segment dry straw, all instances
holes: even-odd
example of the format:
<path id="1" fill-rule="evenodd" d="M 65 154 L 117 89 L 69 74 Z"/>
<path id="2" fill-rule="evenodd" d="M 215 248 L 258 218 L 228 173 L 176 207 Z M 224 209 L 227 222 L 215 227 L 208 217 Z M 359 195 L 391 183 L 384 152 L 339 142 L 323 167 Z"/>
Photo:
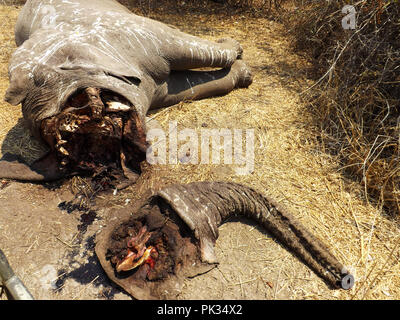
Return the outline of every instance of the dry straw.
<path id="1" fill-rule="evenodd" d="M 390 213 L 398 214 L 400 209 L 399 134 L 400 125 L 398 116 L 400 91 L 400 40 L 400 6 L 398 1 L 359 1 L 353 3 L 356 13 L 356 28 L 352 30 L 344 30 L 340 24 L 344 16 L 341 10 L 348 1 L 333 1 L 325 2 L 303 1 L 294 15 L 288 17 L 291 27 L 291 32 L 296 38 L 296 49 L 307 52 L 313 63 L 317 81 L 304 92 L 304 100 L 308 102 L 315 116 L 315 122 L 321 129 L 321 140 L 328 151 L 336 154 L 342 163 L 341 172 L 360 182 L 364 188 L 366 200 L 382 204 Z"/>

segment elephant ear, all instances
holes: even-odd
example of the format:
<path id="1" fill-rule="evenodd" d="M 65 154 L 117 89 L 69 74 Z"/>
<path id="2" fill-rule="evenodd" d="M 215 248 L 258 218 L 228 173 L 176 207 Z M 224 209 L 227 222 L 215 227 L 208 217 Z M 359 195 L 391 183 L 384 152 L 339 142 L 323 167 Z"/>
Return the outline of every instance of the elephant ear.
<path id="1" fill-rule="evenodd" d="M 26 98 L 29 88 L 29 83 L 30 79 L 26 77 L 26 75 L 16 72 L 12 74 L 9 87 L 6 92 L 4 100 L 10 104 L 14 106 L 18 105 L 19 104 Z"/>
<path id="2" fill-rule="evenodd" d="M 49 152 L 41 158 L 35 161 L 32 165 L 28 165 L 23 159 L 18 156 L 7 153 L 0 159 L 0 178 L 11 179 L 22 181 L 30 181 L 34 182 L 41 181 L 51 181 L 59 179 L 62 177 L 62 174 L 58 167 L 54 154 Z"/>

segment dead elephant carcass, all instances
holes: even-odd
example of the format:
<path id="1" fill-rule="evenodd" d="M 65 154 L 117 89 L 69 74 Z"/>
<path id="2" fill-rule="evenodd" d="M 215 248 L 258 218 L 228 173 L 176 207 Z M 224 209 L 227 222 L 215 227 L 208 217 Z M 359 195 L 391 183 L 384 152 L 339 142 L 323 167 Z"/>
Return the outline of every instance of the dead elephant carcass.
<path id="1" fill-rule="evenodd" d="M 146 139 L 145 116 L 150 108 L 166 107 L 184 100 L 199 99 L 227 93 L 236 88 L 250 86 L 252 79 L 250 71 L 241 59 L 242 49 L 238 42 L 229 38 L 214 42 L 189 35 L 159 22 L 135 15 L 116 1 L 110 0 L 87 1 L 83 0 L 62 1 L 58 0 L 28 0 L 20 13 L 16 27 L 15 36 L 18 47 L 13 55 L 9 66 L 10 84 L 6 94 L 6 100 L 13 105 L 22 104 L 23 116 L 34 135 L 50 146 L 50 153 L 29 166 L 10 156 L 4 157 L 0 163 L 0 177 L 34 181 L 52 180 L 75 174 L 98 174 L 105 171 L 115 171 L 118 178 L 123 177 L 131 182 L 135 181 L 140 173 L 140 162 L 144 160 L 147 147 Z M 213 71 L 192 71 L 204 67 L 217 68 Z"/>
<path id="2" fill-rule="evenodd" d="M 179 293 L 179 284 L 185 276 L 193 276 L 215 267 L 217 259 L 214 253 L 214 245 L 218 236 L 218 227 L 228 218 L 233 215 L 243 215 L 256 221 L 267 231 L 276 238 L 288 249 L 297 256 L 332 287 L 347 289 L 353 287 L 354 279 L 349 272 L 329 251 L 320 241 L 311 234 L 281 206 L 250 188 L 237 184 L 221 182 L 198 182 L 185 185 L 173 185 L 161 190 L 131 211 L 116 214 L 117 220 L 101 232 L 96 239 L 96 253 L 104 269 L 109 277 L 137 299 L 158 299 L 175 298 Z"/>

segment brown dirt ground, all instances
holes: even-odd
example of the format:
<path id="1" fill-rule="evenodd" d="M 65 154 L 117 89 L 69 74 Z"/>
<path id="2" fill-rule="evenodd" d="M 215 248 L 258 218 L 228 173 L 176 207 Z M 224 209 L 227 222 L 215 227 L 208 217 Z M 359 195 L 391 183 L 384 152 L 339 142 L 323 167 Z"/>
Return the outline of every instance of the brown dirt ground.
<path id="1" fill-rule="evenodd" d="M 338 164 L 317 142 L 318 129 L 311 127 L 305 104 L 301 104 L 299 93 L 312 84 L 307 78 L 308 64 L 301 58 L 290 51 L 290 39 L 285 34 L 285 26 L 264 18 L 252 18 L 245 15 L 228 16 L 209 10 L 190 11 L 183 7 L 178 7 L 179 11 L 168 11 L 163 6 L 146 11 L 151 17 L 177 26 L 187 32 L 210 39 L 216 39 L 227 36 L 235 38 L 242 43 L 246 60 L 254 71 L 254 83 L 250 88 L 235 91 L 226 96 L 183 104 L 151 114 L 167 131 L 168 121 L 177 120 L 179 130 L 187 127 L 199 130 L 204 126 L 211 128 L 254 128 L 256 137 L 254 173 L 244 176 L 236 176 L 233 165 L 159 165 L 147 168 L 137 185 L 116 194 L 104 194 L 97 198 L 94 216 L 75 211 L 69 213 L 58 208 L 59 203 L 71 199 L 71 180 L 56 184 L 45 185 L 4 181 L 0 185 L 0 245 L 14 269 L 32 293 L 36 299 L 131 299 L 128 295 L 110 283 L 97 262 L 93 249 L 95 236 L 108 221 L 119 218 L 113 215 L 113 209 L 133 203 L 149 190 L 172 183 L 206 180 L 225 180 L 243 183 L 272 196 L 291 209 L 294 215 L 323 241 L 330 249 L 356 276 L 356 285 L 351 291 L 331 290 L 312 272 L 255 225 L 242 220 L 228 222 L 221 227 L 215 253 L 220 261 L 219 267 L 206 274 L 186 280 L 180 299 L 400 299 L 400 285 L 399 274 L 400 262 L 398 220 L 388 217 L 364 198 L 361 187 L 337 174 Z M 30 161 L 44 152 L 43 147 L 31 137 L 22 124 L 20 107 L 13 107 L 0 100 L 0 155 L 6 152 L 18 153 Z M 13 29 L 20 7 L 0 5 L 0 98 L 8 87 L 7 65 L 14 48 Z"/>

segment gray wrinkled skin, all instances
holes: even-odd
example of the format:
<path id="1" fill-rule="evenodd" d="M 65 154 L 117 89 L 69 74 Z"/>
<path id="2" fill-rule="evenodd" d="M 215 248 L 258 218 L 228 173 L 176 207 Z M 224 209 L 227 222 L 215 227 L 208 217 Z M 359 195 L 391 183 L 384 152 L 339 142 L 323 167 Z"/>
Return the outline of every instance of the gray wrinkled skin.
<path id="1" fill-rule="evenodd" d="M 13 105 L 22 104 L 23 116 L 33 135 L 40 140 L 45 140 L 41 133 L 41 125 L 43 121 L 61 114 L 70 98 L 75 94 L 88 88 L 96 88 L 103 92 L 109 92 L 124 97 L 129 105 L 126 114 L 136 114 L 141 127 L 145 128 L 145 116 L 149 109 L 171 106 L 185 100 L 195 100 L 228 93 L 236 88 L 249 86 L 252 81 L 251 71 L 241 59 L 242 49 L 238 42 L 228 38 L 213 42 L 189 35 L 157 21 L 135 15 L 116 1 L 112 0 L 28 0 L 20 13 L 15 29 L 15 39 L 18 47 L 12 56 L 9 66 L 10 85 L 6 93 L 5 100 Z M 25 181 L 49 181 L 76 174 L 62 172 L 52 152 L 28 166 L 24 161 L 8 154 L 0 160 L 0 177 Z M 192 69 L 211 67 L 218 69 L 211 71 L 197 71 Z"/>
<path id="2" fill-rule="evenodd" d="M 81 88 L 90 87 L 106 88 L 120 94 L 128 99 L 143 119 L 150 107 L 161 107 L 175 104 L 185 99 L 196 99 L 226 93 L 238 86 L 248 86 L 251 82 L 251 75 L 245 64 L 237 59 L 241 57 L 242 50 L 239 44 L 231 39 L 225 39 L 218 43 L 191 36 L 157 21 L 135 15 L 116 1 L 110 0 L 89 1 L 85 0 L 28 0 L 20 13 L 15 30 L 15 37 L 18 47 L 13 55 L 9 65 L 10 85 L 6 93 L 6 101 L 13 105 L 22 104 L 23 114 L 34 134 L 38 137 L 40 121 L 59 113 L 69 96 Z M 183 71 L 202 67 L 215 67 L 226 68 L 216 73 Z"/>
<path id="3" fill-rule="evenodd" d="M 273 235 L 292 252 L 296 254 L 311 268 L 333 287 L 338 287 L 343 276 L 344 266 L 329 251 L 326 246 L 317 239 L 284 208 L 271 199 L 248 187 L 238 184 L 226 182 L 197 182 L 184 185 L 172 185 L 158 192 L 157 195 L 163 199 L 171 206 L 194 233 L 199 242 L 202 261 L 209 263 L 216 263 L 217 259 L 214 252 L 214 246 L 218 236 L 218 227 L 232 215 L 245 216 L 257 222 L 265 229 Z"/>

